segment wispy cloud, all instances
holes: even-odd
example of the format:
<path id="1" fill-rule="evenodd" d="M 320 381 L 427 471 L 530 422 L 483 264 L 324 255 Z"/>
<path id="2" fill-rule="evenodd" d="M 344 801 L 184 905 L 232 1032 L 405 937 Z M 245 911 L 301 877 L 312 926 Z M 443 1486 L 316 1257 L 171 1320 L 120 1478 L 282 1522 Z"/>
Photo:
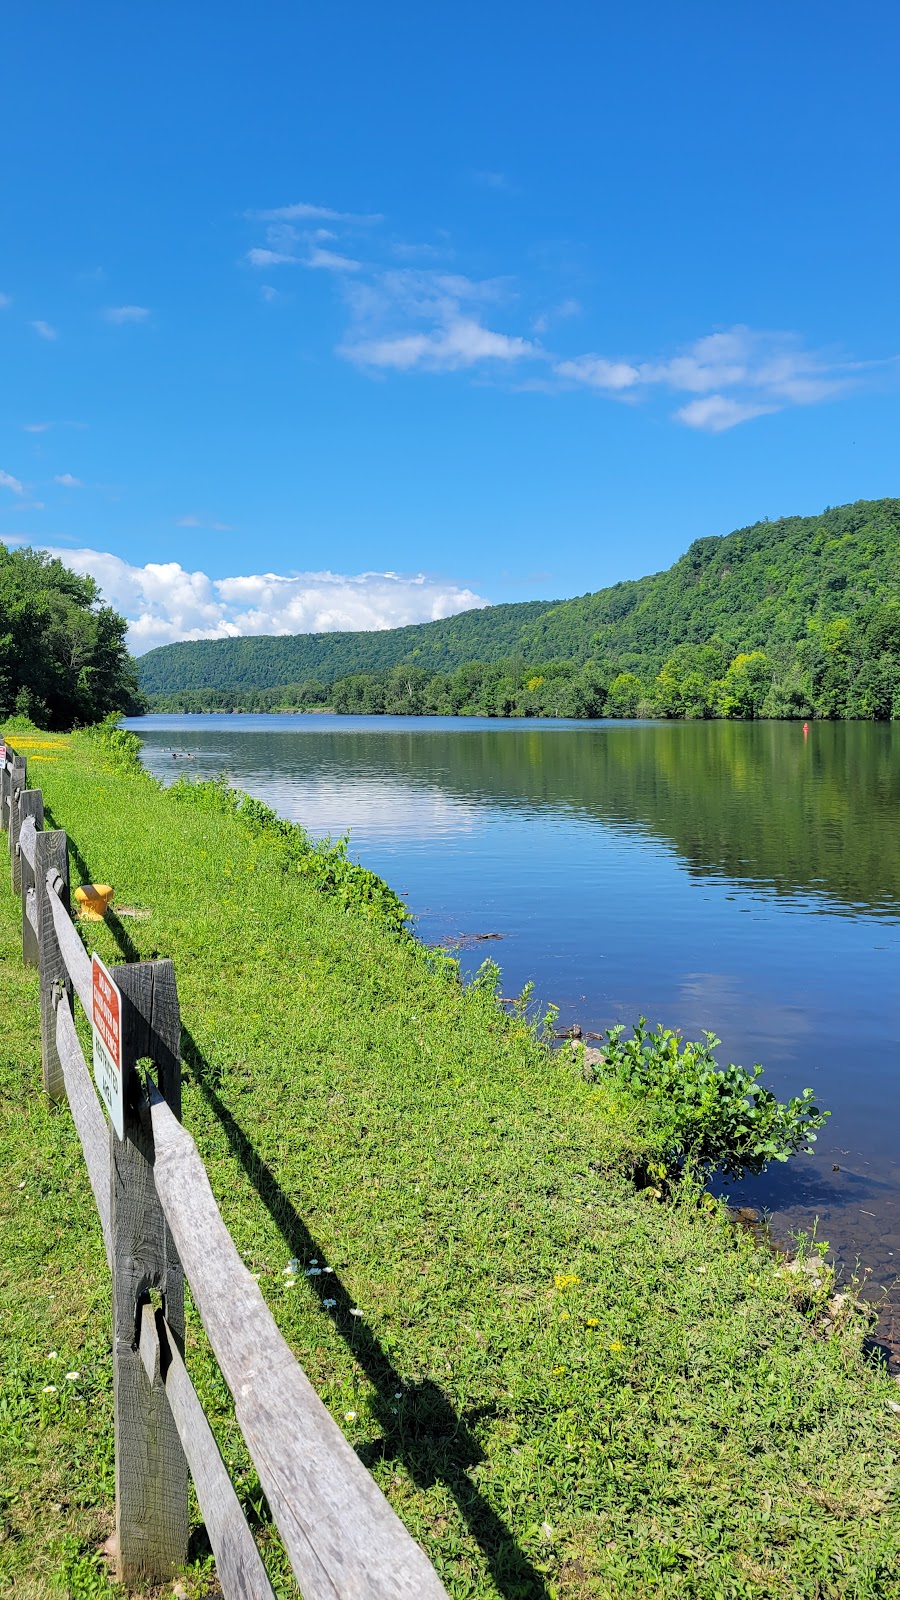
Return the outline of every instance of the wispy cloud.
<path id="1" fill-rule="evenodd" d="M 379 213 L 362 214 L 338 211 L 330 208 L 302 202 L 287 205 L 266 210 L 251 211 L 246 214 L 254 220 L 274 222 L 278 221 L 287 222 L 320 220 L 338 222 L 351 225 L 376 225 L 384 220 L 383 215 Z"/>
<path id="2" fill-rule="evenodd" d="M 519 335 L 503 332 L 485 325 L 485 310 L 500 306 L 512 297 L 509 282 L 504 279 L 476 280 L 461 274 L 414 269 L 394 269 L 371 274 L 365 284 L 348 285 L 345 293 L 352 324 L 339 349 L 340 355 L 362 367 L 409 371 L 415 369 L 450 372 L 493 362 L 508 363 L 543 357 L 539 346 Z"/>
<path id="3" fill-rule="evenodd" d="M 233 531 L 232 526 L 218 521 L 208 520 L 196 515 L 189 514 L 176 518 L 176 526 L 187 528 L 192 528 L 216 531 Z"/>
<path id="4" fill-rule="evenodd" d="M 108 307 L 102 312 L 105 320 L 115 325 L 122 325 L 132 323 L 141 323 L 147 320 L 151 314 L 150 309 L 141 305 L 128 304 L 119 306 Z"/>
<path id="5" fill-rule="evenodd" d="M 35 434 L 40 434 L 48 431 L 58 426 L 77 429 L 83 429 L 87 427 L 86 423 L 75 421 L 42 421 L 22 424 L 23 431 Z"/>
<path id="6" fill-rule="evenodd" d="M 323 269 L 340 272 L 358 272 L 361 268 L 361 262 L 355 259 L 344 256 L 327 249 L 317 247 L 312 249 L 303 264 L 311 268 Z"/>
<path id="7" fill-rule="evenodd" d="M 0 310 L 5 309 L 12 305 L 13 301 L 11 296 L 4 293 L 0 293 Z"/>
<path id="8" fill-rule="evenodd" d="M 485 170 L 476 170 L 471 173 L 471 181 L 477 185 L 497 191 L 504 191 L 511 190 L 513 186 L 505 173 L 501 171 L 487 169 Z"/>
<path id="9" fill-rule="evenodd" d="M 255 246 L 246 252 L 246 259 L 250 265 L 257 267 L 264 267 L 290 263 L 299 264 L 300 258 L 293 254 Z"/>
<path id="10" fill-rule="evenodd" d="M 450 616 L 489 603 L 471 589 L 420 574 L 406 576 L 389 571 L 344 575 L 328 571 L 282 575 L 270 573 L 212 579 L 202 571 L 187 571 L 177 561 L 134 566 L 109 552 L 50 548 L 75 570 L 95 577 L 106 599 L 130 619 L 129 644 L 135 654 L 179 639 L 202 639 L 364 629 L 377 630 Z"/>
<path id="11" fill-rule="evenodd" d="M 347 311 L 347 324 L 336 353 L 369 373 L 473 373 L 479 379 L 502 372 L 515 390 L 551 393 L 581 388 L 630 405 L 667 403 L 671 418 L 681 426 L 716 434 L 759 417 L 831 400 L 869 381 L 870 369 L 886 363 L 857 363 L 808 347 L 796 331 L 754 329 L 742 324 L 703 335 L 679 350 L 637 355 L 609 350 L 564 352 L 543 341 L 553 327 L 561 344 L 565 324 L 584 311 L 580 302 L 569 295 L 528 314 L 524 296 L 510 277 L 479 279 L 431 265 L 427 253 L 417 265 L 400 266 L 397 259 L 434 247 L 404 246 L 371 231 L 361 251 L 358 231 L 349 249 L 343 248 L 352 225 L 382 220 L 303 203 L 247 214 L 266 223 L 265 241 L 250 248 L 244 259 L 258 269 L 291 264 L 328 272 Z M 509 187 L 504 173 L 485 171 L 471 174 L 472 179 L 493 188 Z M 299 224 L 325 220 L 334 226 L 307 230 Z M 262 293 L 271 300 L 278 293 L 268 285 Z"/>
<path id="12" fill-rule="evenodd" d="M 718 393 L 702 398 L 693 400 L 674 412 L 675 419 L 690 427 L 714 433 L 726 431 L 738 424 L 780 409 L 775 405 L 756 404 L 748 401 L 739 401 Z"/>
<path id="13" fill-rule="evenodd" d="M 58 332 L 52 325 L 41 319 L 31 320 L 31 326 L 42 339 L 49 341 L 55 341 L 58 337 Z"/>
<path id="14" fill-rule="evenodd" d="M 339 272 L 358 272 L 362 264 L 357 260 L 323 247 L 318 243 L 307 244 L 296 230 L 281 226 L 277 229 L 270 229 L 269 234 L 274 236 L 266 247 L 253 247 L 247 251 L 245 259 L 252 267 L 261 268 L 283 265 L 296 265 Z"/>
<path id="15" fill-rule="evenodd" d="M 342 349 L 348 358 L 361 365 L 407 371 L 416 367 L 435 372 L 461 370 L 485 361 L 517 361 L 531 356 L 536 352 L 528 340 L 491 331 L 475 319 L 456 316 L 440 329 L 429 333 L 417 333 L 379 339 L 359 341 Z"/>
<path id="16" fill-rule="evenodd" d="M 69 488 L 83 488 L 84 484 L 81 480 L 69 473 L 55 475 L 54 480 L 56 483 Z"/>
<path id="17" fill-rule="evenodd" d="M 670 357 L 633 362 L 592 354 L 554 362 L 553 371 L 565 384 L 585 386 L 619 398 L 642 399 L 658 387 L 675 394 L 697 396 L 674 410 L 674 419 L 688 427 L 718 433 L 759 416 L 775 413 L 791 406 L 808 406 L 831 399 L 859 385 L 866 364 L 848 362 L 807 348 L 798 334 L 786 331 L 755 330 L 742 324 L 701 338 Z"/>
<path id="18" fill-rule="evenodd" d="M 24 495 L 24 486 L 20 480 L 4 470 L 0 469 L 0 486 L 8 489 L 13 493 L 18 496 Z"/>

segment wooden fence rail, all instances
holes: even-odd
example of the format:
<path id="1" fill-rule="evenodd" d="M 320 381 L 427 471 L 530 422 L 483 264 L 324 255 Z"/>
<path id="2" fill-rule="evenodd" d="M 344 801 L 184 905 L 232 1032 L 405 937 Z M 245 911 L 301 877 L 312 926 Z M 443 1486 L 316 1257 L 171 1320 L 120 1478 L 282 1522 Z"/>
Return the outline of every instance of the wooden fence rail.
<path id="1" fill-rule="evenodd" d="M 127 1585 L 164 1581 L 187 1562 L 189 1468 L 227 1600 L 274 1600 L 270 1583 L 184 1360 L 183 1288 L 186 1281 L 233 1400 L 236 1414 L 304 1600 L 448 1600 L 436 1572 L 389 1505 L 311 1385 L 282 1336 L 222 1219 L 197 1147 L 180 1120 L 180 1017 L 174 969 L 170 961 L 131 963 L 110 970 L 121 997 L 121 1063 L 124 1115 L 122 1139 L 107 1121 L 79 1040 L 73 1007 L 76 995 L 90 1023 L 94 1021 L 92 961 L 70 916 L 67 838 L 63 830 L 45 830 L 42 791 L 27 788 L 26 760 L 8 745 L 0 762 L 0 824 L 8 836 L 13 890 L 21 897 L 23 959 L 40 969 L 43 1086 L 51 1098 L 69 1100 L 100 1219 L 112 1281 L 117 1563 L 119 1580 Z"/>

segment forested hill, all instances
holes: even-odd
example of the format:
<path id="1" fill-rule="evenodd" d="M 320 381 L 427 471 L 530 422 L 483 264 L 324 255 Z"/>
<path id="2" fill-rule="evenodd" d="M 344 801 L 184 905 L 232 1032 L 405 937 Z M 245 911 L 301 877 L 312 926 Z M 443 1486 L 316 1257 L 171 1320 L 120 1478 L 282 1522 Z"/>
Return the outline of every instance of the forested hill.
<path id="1" fill-rule="evenodd" d="M 529 663 L 596 661 L 645 679 L 656 674 L 677 646 L 717 640 L 734 651 L 787 652 L 808 634 L 808 623 L 852 617 L 870 602 L 900 599 L 900 499 L 885 499 L 830 509 L 820 516 L 759 523 L 724 536 L 698 539 L 668 571 L 561 602 L 524 602 L 471 611 L 446 620 L 391 630 L 188 642 L 161 647 L 139 661 L 141 688 L 149 695 L 204 689 L 236 691 L 315 681 L 327 685 L 354 673 L 381 673 L 407 662 L 430 675 L 449 672 L 468 662 L 495 663 L 517 657 Z"/>
<path id="2" fill-rule="evenodd" d="M 148 694 L 200 688 L 234 689 L 268 687 L 314 679 L 327 684 L 352 673 L 385 670 L 409 660 L 431 672 L 449 670 L 472 659 L 494 661 L 519 652 L 526 627 L 558 602 L 530 601 L 470 610 L 451 618 L 387 630 L 248 637 L 209 641 L 182 642 L 157 648 L 143 656 L 138 662 L 141 687 Z"/>

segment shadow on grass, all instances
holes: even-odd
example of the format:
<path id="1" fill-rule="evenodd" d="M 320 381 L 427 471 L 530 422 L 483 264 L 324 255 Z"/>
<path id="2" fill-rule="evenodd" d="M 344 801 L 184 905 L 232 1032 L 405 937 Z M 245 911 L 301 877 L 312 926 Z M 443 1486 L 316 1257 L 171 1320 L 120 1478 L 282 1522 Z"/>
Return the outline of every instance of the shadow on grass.
<path id="1" fill-rule="evenodd" d="M 460 1414 L 431 1379 L 408 1385 L 364 1319 L 353 1315 L 354 1301 L 335 1271 L 305 1279 L 321 1301 L 332 1300 L 334 1305 L 324 1309 L 377 1392 L 376 1411 L 382 1435 L 357 1453 L 370 1470 L 377 1462 L 401 1462 L 418 1489 L 425 1490 L 441 1482 L 449 1491 L 482 1554 L 502 1600 L 549 1600 L 549 1592 L 542 1578 L 517 1543 L 509 1528 L 474 1486 L 468 1472 L 484 1458 L 470 1425 L 491 1414 L 490 1407 Z M 215 1076 L 189 1031 L 182 1027 L 182 1056 L 193 1080 L 222 1127 L 230 1147 L 282 1235 L 292 1256 L 305 1264 L 325 1259 L 325 1249 L 319 1245 L 272 1171 L 218 1094 Z M 105 921 L 126 961 L 152 959 L 153 953 L 139 950 L 118 916 L 109 909 Z M 71 838 L 68 845 L 82 882 L 91 881 L 89 867 Z"/>
<path id="2" fill-rule="evenodd" d="M 429 1380 L 407 1385 L 365 1320 L 352 1314 L 355 1303 L 335 1271 L 305 1279 L 320 1299 L 336 1302 L 326 1312 L 377 1392 L 376 1413 L 383 1435 L 357 1453 L 369 1469 L 380 1461 L 402 1463 L 419 1490 L 444 1483 L 483 1554 L 496 1587 L 505 1600 L 550 1600 L 546 1585 L 500 1517 L 472 1484 L 468 1471 L 484 1458 L 469 1424 L 487 1414 L 483 1409 L 469 1414 L 457 1412 L 438 1385 Z M 315 1239 L 269 1167 L 218 1094 L 210 1068 L 187 1029 L 182 1028 L 183 1056 L 194 1082 L 223 1127 L 228 1143 L 286 1242 L 292 1257 L 305 1264 L 326 1259 L 324 1248 Z"/>

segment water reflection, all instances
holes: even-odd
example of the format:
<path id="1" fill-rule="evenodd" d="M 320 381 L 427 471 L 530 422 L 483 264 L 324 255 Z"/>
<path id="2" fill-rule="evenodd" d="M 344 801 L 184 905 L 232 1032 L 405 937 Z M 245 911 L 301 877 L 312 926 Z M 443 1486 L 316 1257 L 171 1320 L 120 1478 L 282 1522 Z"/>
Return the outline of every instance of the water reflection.
<path id="1" fill-rule="evenodd" d="M 502 963 L 506 994 L 533 978 L 542 997 L 561 1006 L 561 1021 L 599 1030 L 642 1013 L 692 1034 L 710 1028 L 732 1060 L 765 1063 L 768 1081 L 784 1095 L 810 1084 L 833 1113 L 815 1153 L 740 1188 L 741 1200 L 773 1209 L 776 1231 L 810 1226 L 817 1213 L 836 1253 L 850 1269 L 858 1256 L 879 1283 L 888 1283 L 900 1258 L 900 1098 L 897 1094 L 900 925 L 900 726 L 814 725 L 807 740 L 794 724 L 503 724 L 455 719 L 196 717 L 141 720 L 147 764 L 170 782 L 182 767 L 203 775 L 221 772 L 316 833 L 351 833 L 353 850 L 404 894 L 427 941 L 464 939 L 459 959 L 471 971 L 488 952 Z M 502 943 L 482 945 L 473 936 L 489 931 L 503 934 Z"/>

